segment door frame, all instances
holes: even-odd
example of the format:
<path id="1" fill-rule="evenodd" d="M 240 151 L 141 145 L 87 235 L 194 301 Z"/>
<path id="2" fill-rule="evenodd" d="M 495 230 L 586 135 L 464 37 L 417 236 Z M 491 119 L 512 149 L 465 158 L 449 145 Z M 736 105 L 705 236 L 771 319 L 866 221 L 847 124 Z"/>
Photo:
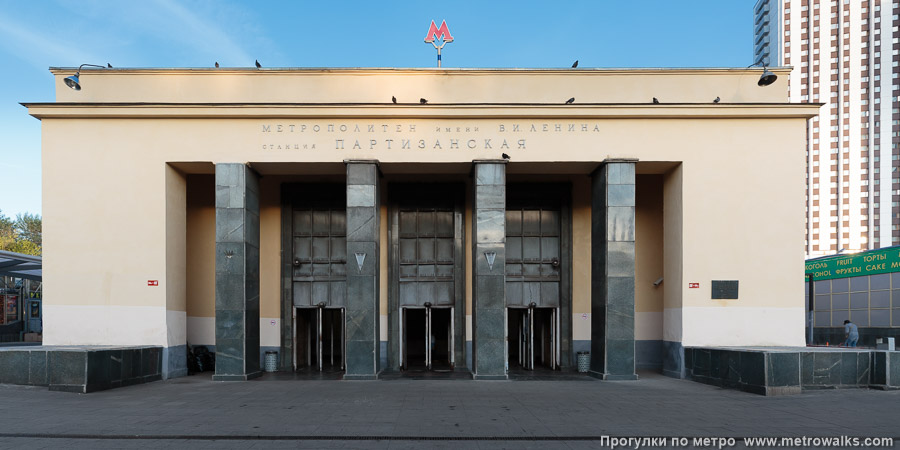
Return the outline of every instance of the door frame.
<path id="1" fill-rule="evenodd" d="M 565 370 L 577 367 L 573 345 L 573 324 L 574 318 L 572 313 L 573 283 L 573 252 L 572 245 L 573 239 L 572 210 L 573 185 L 569 182 L 544 182 L 538 181 L 524 182 L 515 179 L 507 181 L 507 206 L 510 202 L 510 198 L 526 198 L 533 199 L 537 205 L 551 202 L 556 203 L 560 209 L 560 270 L 563 274 L 560 278 L 559 305 L 557 309 L 558 344 L 557 342 L 559 368 Z"/>
<path id="2" fill-rule="evenodd" d="M 346 208 L 346 183 L 328 182 L 313 182 L 311 183 L 283 183 L 280 190 L 281 220 L 281 320 L 279 370 L 291 372 L 296 368 L 294 343 L 295 339 L 295 307 L 293 301 L 293 205 L 316 206 L 331 206 L 341 202 Z M 343 327 L 346 334 L 346 321 Z"/>
<path id="3" fill-rule="evenodd" d="M 452 206 L 454 219 L 454 288 L 453 311 L 451 321 L 454 325 L 453 352 L 454 370 L 465 368 L 466 350 L 465 260 L 465 207 L 466 185 L 462 183 L 422 183 L 392 182 L 387 184 L 388 203 L 388 350 L 387 367 L 392 370 L 400 370 L 402 357 L 401 348 L 401 331 L 402 325 L 399 301 L 399 275 L 400 271 L 399 256 L 399 212 L 401 206 L 441 202 L 447 206 Z"/>
<path id="4" fill-rule="evenodd" d="M 432 310 L 437 309 L 447 309 L 451 310 L 450 317 L 450 329 L 451 335 L 449 352 L 451 368 L 456 368 L 455 348 L 456 346 L 456 339 L 455 306 L 401 306 L 399 309 L 399 347 L 400 361 L 399 368 L 402 370 L 408 370 L 408 364 L 407 357 L 404 351 L 406 348 L 406 339 L 404 331 L 405 319 L 405 310 L 411 309 L 420 310 L 425 310 L 426 330 L 426 345 L 425 343 L 426 354 L 425 361 L 427 370 L 433 370 L 433 358 L 431 346 L 431 336 L 433 335 Z"/>
<path id="5" fill-rule="evenodd" d="M 345 307 L 298 307 L 294 306 L 292 312 L 292 324 L 291 328 L 292 344 L 291 349 L 292 353 L 291 358 L 293 371 L 297 372 L 297 360 L 298 356 L 297 339 L 297 316 L 298 310 L 311 311 L 316 311 L 315 317 L 316 325 L 316 355 L 318 360 L 315 363 L 317 369 L 321 372 L 324 364 L 323 358 L 324 332 L 323 327 L 325 311 L 340 311 L 341 332 L 339 337 L 342 348 L 341 353 L 340 370 L 346 370 L 346 312 Z M 332 335 L 330 340 L 332 348 L 331 353 L 333 360 L 334 336 Z"/>
<path id="6" fill-rule="evenodd" d="M 528 336 L 522 341 L 522 336 L 516 335 L 516 343 L 519 347 L 518 356 L 520 365 L 526 370 L 534 370 L 535 360 L 535 309 L 550 310 L 550 326 L 551 346 L 550 350 L 551 370 L 561 369 L 562 359 L 560 352 L 561 348 L 560 312 L 562 307 L 545 307 L 535 308 L 524 306 L 507 306 L 505 310 L 508 317 L 509 310 L 526 311 L 521 317 L 527 323 Z M 509 346 L 513 345 L 507 328 L 506 351 L 506 370 L 509 371 Z M 518 329 L 522 330 L 525 324 Z"/>

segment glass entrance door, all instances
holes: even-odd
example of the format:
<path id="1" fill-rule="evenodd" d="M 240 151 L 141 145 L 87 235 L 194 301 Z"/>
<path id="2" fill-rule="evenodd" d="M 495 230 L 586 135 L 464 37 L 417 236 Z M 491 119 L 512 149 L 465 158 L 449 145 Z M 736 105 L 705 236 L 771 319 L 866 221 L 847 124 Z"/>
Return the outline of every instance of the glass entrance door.
<path id="1" fill-rule="evenodd" d="M 554 370 L 559 367 L 559 317 L 557 308 L 507 308 L 507 327 L 509 339 L 507 341 L 508 368 L 513 370 L 518 369 L 533 370 L 537 367 L 542 367 Z"/>
<path id="2" fill-rule="evenodd" d="M 428 357 L 429 369 L 436 371 L 450 371 L 454 369 L 453 308 L 439 308 L 433 307 L 428 309 L 429 332 L 431 344 Z"/>
<path id="3" fill-rule="evenodd" d="M 406 307 L 401 309 L 401 369 L 408 370 L 449 371 L 455 367 L 454 349 L 454 331 L 453 308 L 423 307 L 425 308 Z"/>
<path id="4" fill-rule="evenodd" d="M 293 320 L 294 338 L 294 370 L 311 369 L 321 371 L 341 371 L 345 369 L 345 350 L 344 308 L 295 308 Z"/>

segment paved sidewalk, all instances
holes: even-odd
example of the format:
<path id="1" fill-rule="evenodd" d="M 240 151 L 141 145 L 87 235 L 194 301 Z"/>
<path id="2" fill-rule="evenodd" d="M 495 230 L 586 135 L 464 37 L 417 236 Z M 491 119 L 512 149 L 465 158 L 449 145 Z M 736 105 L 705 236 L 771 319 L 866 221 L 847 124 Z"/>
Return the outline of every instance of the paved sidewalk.
<path id="1" fill-rule="evenodd" d="M 638 382 L 566 381 L 464 381 L 460 380 L 320 381 L 288 380 L 270 375 L 247 382 L 213 382 L 206 374 L 82 395 L 49 391 L 45 388 L 0 385 L 0 420 L 6 425 L 0 432 L 0 448 L 264 448 L 598 448 L 600 436 L 704 436 L 727 437 L 762 436 L 883 436 L 900 438 L 900 392 L 857 389 L 814 391 L 795 396 L 766 397 L 645 373 Z"/>

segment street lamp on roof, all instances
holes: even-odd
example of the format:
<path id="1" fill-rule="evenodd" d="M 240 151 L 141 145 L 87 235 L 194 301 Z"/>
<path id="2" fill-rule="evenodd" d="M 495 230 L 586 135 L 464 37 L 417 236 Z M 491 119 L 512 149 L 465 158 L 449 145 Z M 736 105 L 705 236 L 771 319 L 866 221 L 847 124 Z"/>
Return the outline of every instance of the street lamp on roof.
<path id="1" fill-rule="evenodd" d="M 81 69 L 86 66 L 92 67 L 103 68 L 108 68 L 103 66 L 90 64 L 81 64 L 78 68 L 75 74 L 64 79 L 66 85 L 74 90 L 79 91 L 81 90 L 81 87 L 79 78 Z"/>

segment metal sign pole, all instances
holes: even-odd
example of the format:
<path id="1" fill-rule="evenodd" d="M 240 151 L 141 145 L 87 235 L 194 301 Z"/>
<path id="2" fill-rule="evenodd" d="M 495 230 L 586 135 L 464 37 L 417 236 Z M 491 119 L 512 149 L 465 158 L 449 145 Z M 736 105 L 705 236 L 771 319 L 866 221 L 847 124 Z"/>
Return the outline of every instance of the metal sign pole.
<path id="1" fill-rule="evenodd" d="M 437 52 L 437 67 L 440 68 L 442 67 L 442 63 L 441 52 L 443 47 L 448 41 L 443 41 L 439 47 L 436 42 L 432 41 L 432 45 L 433 45 Z"/>

